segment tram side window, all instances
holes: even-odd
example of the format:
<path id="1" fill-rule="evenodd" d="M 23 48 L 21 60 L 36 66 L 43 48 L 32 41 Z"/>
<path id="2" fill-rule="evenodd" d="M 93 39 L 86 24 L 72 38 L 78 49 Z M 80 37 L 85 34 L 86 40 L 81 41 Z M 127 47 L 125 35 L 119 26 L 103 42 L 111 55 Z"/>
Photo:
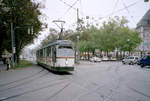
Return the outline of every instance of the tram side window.
<path id="1" fill-rule="evenodd" d="M 40 57 L 43 57 L 43 50 L 41 48 L 40 53 Z"/>
<path id="2" fill-rule="evenodd" d="M 36 57 L 38 58 L 38 50 L 36 53 Z"/>
<path id="3" fill-rule="evenodd" d="M 51 56 L 51 47 L 47 47 L 47 56 Z"/>
<path id="4" fill-rule="evenodd" d="M 38 59 L 40 56 L 40 50 L 38 50 Z"/>
<path id="5" fill-rule="evenodd" d="M 52 49 L 52 58 L 53 62 L 56 62 L 56 48 L 54 46 Z"/>
<path id="6" fill-rule="evenodd" d="M 47 56 L 46 55 L 46 48 L 44 48 L 43 51 L 43 57 Z"/>
<path id="7" fill-rule="evenodd" d="M 38 59 L 38 52 L 36 52 L 36 56 Z"/>

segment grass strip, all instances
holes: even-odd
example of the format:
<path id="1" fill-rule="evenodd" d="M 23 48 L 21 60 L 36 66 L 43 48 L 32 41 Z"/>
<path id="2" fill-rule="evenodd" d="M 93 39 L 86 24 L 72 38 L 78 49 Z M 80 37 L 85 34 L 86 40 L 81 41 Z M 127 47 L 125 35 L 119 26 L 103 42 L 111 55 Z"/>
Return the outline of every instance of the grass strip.
<path id="1" fill-rule="evenodd" d="M 27 67 L 32 66 L 34 64 L 32 62 L 25 60 L 20 60 L 18 64 L 15 64 L 14 68 L 12 69 L 15 69 Z"/>

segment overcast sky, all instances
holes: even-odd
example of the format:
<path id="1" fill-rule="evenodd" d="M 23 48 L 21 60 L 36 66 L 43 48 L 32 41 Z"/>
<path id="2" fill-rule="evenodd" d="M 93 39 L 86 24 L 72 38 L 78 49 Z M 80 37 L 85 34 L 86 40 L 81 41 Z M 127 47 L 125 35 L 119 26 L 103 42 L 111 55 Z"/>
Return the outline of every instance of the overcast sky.
<path id="1" fill-rule="evenodd" d="M 150 10 L 150 2 L 146 2 L 145 4 L 144 0 L 37 0 L 40 2 L 44 5 L 45 5 L 45 8 L 41 10 L 44 13 L 46 20 L 44 20 L 47 24 L 48 22 L 48 29 L 44 30 L 46 31 L 41 32 L 41 34 L 39 37 L 39 38 L 36 43 L 40 44 L 39 43 L 41 42 L 39 40 L 42 40 L 45 36 L 46 38 L 49 28 L 55 28 L 58 30 L 59 30 L 57 26 L 51 21 L 56 20 L 58 19 L 66 21 L 64 28 L 67 29 L 77 27 L 75 26 L 74 26 L 77 20 L 77 11 L 74 9 L 79 8 L 79 17 L 85 19 L 87 15 L 88 17 L 89 15 L 89 23 L 93 17 L 95 19 L 91 21 L 93 22 L 97 22 L 101 25 L 103 21 L 107 21 L 108 17 L 111 16 L 111 17 L 116 16 L 125 16 L 129 21 L 129 23 L 128 24 L 130 28 L 135 28 L 136 26 L 136 25 L 143 16 L 147 11 L 149 8 Z M 71 8 L 67 5 L 73 5 L 73 7 Z M 104 19 L 99 19 L 102 18 Z"/>

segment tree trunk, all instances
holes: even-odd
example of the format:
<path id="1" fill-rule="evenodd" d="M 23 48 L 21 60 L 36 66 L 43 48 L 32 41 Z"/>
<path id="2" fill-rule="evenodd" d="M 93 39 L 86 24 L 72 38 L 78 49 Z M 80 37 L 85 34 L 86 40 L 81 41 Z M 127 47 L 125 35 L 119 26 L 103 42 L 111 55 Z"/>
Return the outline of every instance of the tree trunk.
<path id="1" fill-rule="evenodd" d="M 94 55 L 94 51 L 93 50 L 92 55 Z"/>
<path id="2" fill-rule="evenodd" d="M 17 64 L 19 64 L 20 58 L 19 57 L 19 53 L 16 54 Z"/>
<path id="3" fill-rule="evenodd" d="M 129 55 L 130 57 L 131 53 L 129 50 Z"/>
<path id="4" fill-rule="evenodd" d="M 106 55 L 108 58 L 108 51 L 106 51 Z"/>
<path id="5" fill-rule="evenodd" d="M 88 55 L 87 59 L 89 60 L 90 58 L 89 51 L 89 47 L 87 50 L 87 55 Z"/>
<path id="6" fill-rule="evenodd" d="M 88 52 L 88 61 L 90 58 L 89 53 L 89 49 Z"/>

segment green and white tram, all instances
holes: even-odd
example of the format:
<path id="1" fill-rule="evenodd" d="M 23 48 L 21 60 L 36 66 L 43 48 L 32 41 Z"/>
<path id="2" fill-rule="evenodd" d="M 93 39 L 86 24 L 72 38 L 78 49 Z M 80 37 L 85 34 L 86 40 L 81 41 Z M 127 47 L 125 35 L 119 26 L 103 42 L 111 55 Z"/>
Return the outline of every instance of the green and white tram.
<path id="1" fill-rule="evenodd" d="M 69 40 L 56 40 L 54 41 L 46 46 L 45 46 L 42 48 L 38 50 L 37 50 L 36 54 L 37 58 L 37 62 L 38 64 L 43 66 L 53 71 L 58 71 L 62 72 L 67 71 L 73 71 L 74 69 L 75 58 L 74 53 L 73 46 L 73 42 Z"/>

